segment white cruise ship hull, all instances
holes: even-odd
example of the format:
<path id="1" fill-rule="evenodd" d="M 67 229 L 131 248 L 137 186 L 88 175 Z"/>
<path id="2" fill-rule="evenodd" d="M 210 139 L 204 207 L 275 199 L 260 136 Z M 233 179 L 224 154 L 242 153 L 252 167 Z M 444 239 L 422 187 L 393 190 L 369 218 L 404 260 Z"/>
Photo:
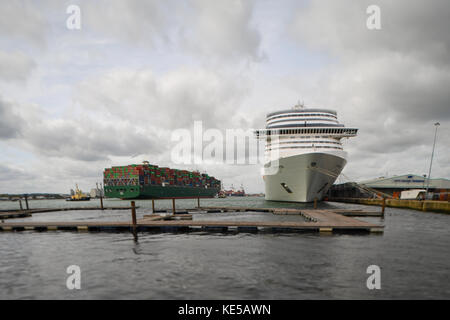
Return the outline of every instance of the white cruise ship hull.
<path id="1" fill-rule="evenodd" d="M 279 160 L 279 170 L 274 174 L 264 174 L 265 186 L 265 199 L 273 201 L 304 202 L 311 202 L 315 199 L 321 200 L 335 181 L 337 177 L 343 169 L 346 163 L 346 159 L 338 155 L 327 153 L 312 152 L 281 158 Z M 316 168 L 318 169 L 311 169 L 311 167 Z"/>

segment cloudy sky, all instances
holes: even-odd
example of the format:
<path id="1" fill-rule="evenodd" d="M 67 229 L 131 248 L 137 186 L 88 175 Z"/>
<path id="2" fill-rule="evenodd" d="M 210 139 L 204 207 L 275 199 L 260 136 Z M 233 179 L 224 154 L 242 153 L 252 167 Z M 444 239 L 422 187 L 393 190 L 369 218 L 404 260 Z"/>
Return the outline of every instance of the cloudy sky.
<path id="1" fill-rule="evenodd" d="M 85 191 L 102 180 L 103 167 L 148 161 L 162 166 L 181 167 L 171 163 L 172 131 L 182 128 L 192 128 L 194 121 L 202 120 L 204 128 L 263 128 L 265 113 L 291 107 L 300 100 L 308 106 L 335 109 L 344 125 L 359 128 L 359 136 L 344 142 L 349 158 L 342 180 L 359 180 L 410 173 L 423 174 L 428 173 L 435 122 L 440 122 L 432 176 L 450 178 L 450 3 L 446 0 L 351 1 L 347 0 L 216 1 L 202 0 L 130 0 L 38 1 L 13 0 L 0 2 L 0 193 L 29 192 L 68 192 L 77 182 Z M 191 169 L 204 170 L 222 180 L 226 186 L 243 184 L 248 192 L 263 192 L 263 184 L 258 165 L 191 165 Z M 366 9 L 372 3 L 381 8 L 381 30 L 368 30 Z M 78 5 L 81 10 L 81 29 L 68 29 L 66 9 L 71 5 Z"/>

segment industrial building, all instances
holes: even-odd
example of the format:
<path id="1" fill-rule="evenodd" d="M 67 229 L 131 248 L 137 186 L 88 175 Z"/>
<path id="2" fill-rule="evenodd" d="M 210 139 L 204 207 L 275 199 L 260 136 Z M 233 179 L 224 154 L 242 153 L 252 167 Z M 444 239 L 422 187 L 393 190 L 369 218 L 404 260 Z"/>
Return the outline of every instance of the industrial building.
<path id="1" fill-rule="evenodd" d="M 440 200 L 447 200 L 450 189 L 450 180 L 442 178 L 430 179 L 429 180 L 423 176 L 411 174 L 407 174 L 388 178 L 382 177 L 365 181 L 358 182 L 358 185 L 364 186 L 390 195 L 394 198 L 398 198 L 401 192 L 402 191 L 414 189 L 426 189 L 428 184 L 429 192 L 433 194 L 433 199 Z M 372 193 L 362 190 L 355 185 L 355 183 L 345 183 L 334 185 L 329 189 L 329 198 L 337 197 L 360 198 L 374 197 Z"/>

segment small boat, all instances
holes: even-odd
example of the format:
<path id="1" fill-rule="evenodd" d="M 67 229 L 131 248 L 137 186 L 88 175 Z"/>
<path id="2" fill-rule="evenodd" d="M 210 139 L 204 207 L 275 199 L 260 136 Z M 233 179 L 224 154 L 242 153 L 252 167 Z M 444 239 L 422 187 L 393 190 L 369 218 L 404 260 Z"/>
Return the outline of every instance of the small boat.
<path id="1" fill-rule="evenodd" d="M 75 194 L 70 197 L 71 198 L 66 198 L 66 201 L 88 201 L 90 200 L 90 196 L 86 194 L 82 193 L 82 192 L 78 187 L 78 185 L 76 185 Z"/>
<path id="2" fill-rule="evenodd" d="M 225 197 L 231 196 L 236 197 L 242 197 L 246 195 L 243 185 L 241 183 L 241 187 L 240 190 L 236 191 L 233 185 L 232 185 L 230 190 L 223 190 Z"/>

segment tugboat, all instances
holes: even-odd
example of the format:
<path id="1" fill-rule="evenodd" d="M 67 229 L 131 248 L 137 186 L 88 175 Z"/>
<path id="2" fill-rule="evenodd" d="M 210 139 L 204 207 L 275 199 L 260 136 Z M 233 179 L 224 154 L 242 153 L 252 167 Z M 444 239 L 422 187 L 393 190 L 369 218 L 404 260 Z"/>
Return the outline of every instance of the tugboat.
<path id="1" fill-rule="evenodd" d="M 76 185 L 75 194 L 73 195 L 71 195 L 71 197 L 66 199 L 66 201 L 88 201 L 90 200 L 90 196 L 86 194 L 82 193 L 83 192 L 79 189 L 77 183 Z"/>

